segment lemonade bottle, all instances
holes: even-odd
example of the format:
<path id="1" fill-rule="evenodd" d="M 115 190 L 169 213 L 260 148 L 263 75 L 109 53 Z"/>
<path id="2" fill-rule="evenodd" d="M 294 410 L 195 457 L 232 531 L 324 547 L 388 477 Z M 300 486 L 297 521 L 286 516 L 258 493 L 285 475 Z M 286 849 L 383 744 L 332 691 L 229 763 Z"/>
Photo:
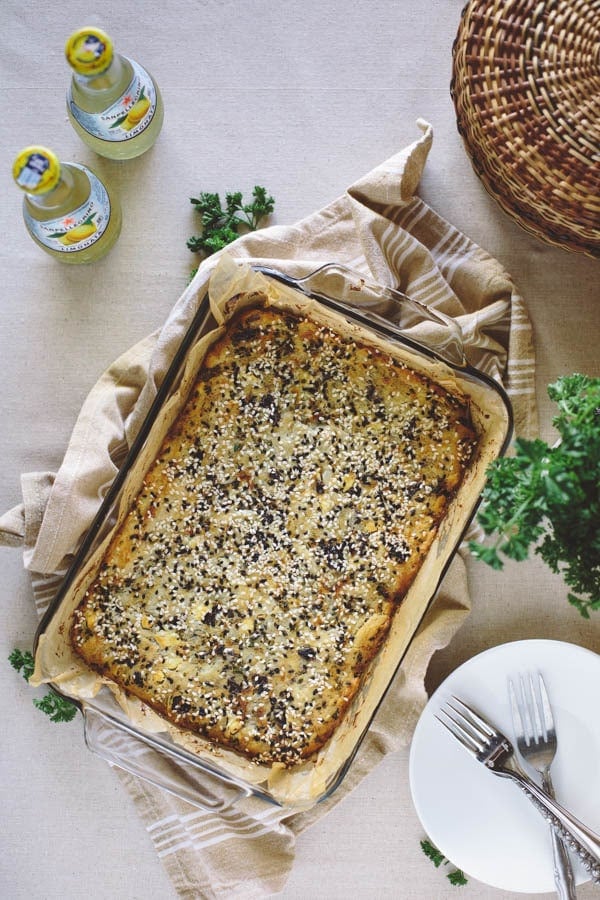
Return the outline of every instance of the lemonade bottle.
<path id="1" fill-rule="evenodd" d="M 75 163 L 61 163 L 52 151 L 42 146 L 30 146 L 20 152 L 13 163 L 13 176 L 16 183 L 24 192 L 23 213 L 25 224 L 33 240 L 45 251 L 62 262 L 73 264 L 91 262 L 105 255 L 117 240 L 121 227 L 121 212 L 119 204 L 96 175 L 90 169 Z"/>
<path id="2" fill-rule="evenodd" d="M 112 41 L 101 29 L 93 26 L 77 30 L 67 40 L 65 50 L 67 60 L 74 71 L 67 94 L 67 111 L 73 127 L 85 143 L 100 155 L 113 159 L 129 159 L 140 155 L 150 148 L 158 137 L 163 121 L 163 106 L 159 91 L 151 75 L 137 62 L 114 52 Z"/>

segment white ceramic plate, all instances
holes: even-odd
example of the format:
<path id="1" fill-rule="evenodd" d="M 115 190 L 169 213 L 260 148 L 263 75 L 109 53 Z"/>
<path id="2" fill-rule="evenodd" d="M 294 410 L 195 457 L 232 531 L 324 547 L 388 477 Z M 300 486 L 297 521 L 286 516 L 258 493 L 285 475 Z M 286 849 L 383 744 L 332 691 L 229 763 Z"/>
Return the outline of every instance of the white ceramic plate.
<path id="1" fill-rule="evenodd" d="M 538 669 L 543 675 L 552 704 L 559 744 L 552 771 L 557 800 L 588 826 L 600 834 L 600 704 L 597 697 L 600 680 L 600 656 L 579 646 L 552 640 L 525 640 L 501 645 L 479 654 L 455 670 L 432 696 L 417 725 L 411 746 L 409 774 L 414 805 L 428 837 L 454 865 L 479 881 L 507 891 L 534 893 L 554 891 L 551 843 L 547 824 L 514 782 L 491 774 L 456 741 L 434 716 L 441 704 L 453 694 L 478 709 L 512 740 L 513 733 L 507 687 L 507 677 Z M 577 884 L 589 880 L 584 868 L 574 859 L 574 872 Z"/>

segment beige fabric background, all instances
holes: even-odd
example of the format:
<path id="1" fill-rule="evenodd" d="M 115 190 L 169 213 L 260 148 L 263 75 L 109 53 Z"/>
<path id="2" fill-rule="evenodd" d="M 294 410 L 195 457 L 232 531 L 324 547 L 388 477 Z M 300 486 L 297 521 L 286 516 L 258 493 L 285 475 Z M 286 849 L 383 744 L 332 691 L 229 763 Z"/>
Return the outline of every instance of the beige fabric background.
<path id="1" fill-rule="evenodd" d="M 426 203 L 491 254 L 511 275 L 534 320 L 541 432 L 551 434 L 544 385 L 561 372 L 580 370 L 598 374 L 598 264 L 549 247 L 524 234 L 482 192 L 457 137 L 448 92 L 450 51 L 461 4 L 357 3 L 349 11 L 344 4 L 288 4 L 282 22 L 280 8 L 270 2 L 174 4 L 162 11 L 147 3 L 103 5 L 103 24 L 112 30 L 122 48 L 149 65 L 162 87 L 167 111 L 165 129 L 156 148 L 133 165 L 99 161 L 79 143 L 68 127 L 61 96 L 66 77 L 60 50 L 65 33 L 85 21 L 101 21 L 92 5 L 81 4 L 58 21 L 42 4 L 5 3 L 6 21 L 2 39 L 3 121 L 11 126 L 2 130 L 3 233 L 14 237 L 3 245 L 2 346 L 4 430 L 0 438 L 4 468 L 0 512 L 20 502 L 20 473 L 58 470 L 80 406 L 98 377 L 120 354 L 160 327 L 184 287 L 192 259 L 184 244 L 195 225 L 187 198 L 202 189 L 230 190 L 264 183 L 277 198 L 276 227 L 303 219 L 414 139 L 416 118 L 424 115 L 434 126 L 436 138 L 418 191 Z M 176 894 L 128 796 L 108 768 L 83 749 L 79 726 L 52 726 L 30 707 L 31 692 L 7 666 L 0 669 L 7 740 L 3 744 L 4 851 L 0 857 L 0 885 L 7 896 L 80 897 L 84 886 L 99 897 L 168 897 Z M 446 897 L 455 891 L 419 852 L 421 829 L 412 809 L 407 781 L 407 748 L 396 749 L 335 809 L 300 835 L 283 897 Z M 40 138 L 69 158 L 89 163 L 117 186 L 128 214 L 119 244 L 105 261 L 80 273 L 54 265 L 27 240 L 8 172 L 14 151 Z M 427 677 L 430 688 L 464 659 L 492 644 L 523 637 L 558 637 L 600 651 L 599 624 L 583 622 L 566 604 L 564 586 L 533 562 L 497 574 L 468 562 L 473 610 L 447 649 L 435 655 Z M 5 657 L 14 645 L 27 646 L 36 625 L 30 587 L 17 551 L 3 550 L 2 637 Z M 462 896 L 497 897 L 504 893 L 472 882 Z M 182 34 L 195 35 L 180 65 Z M 39 59 L 45 60 L 45 78 L 39 79 Z M 202 896 L 192 884 L 187 896 Z M 517 366 L 512 386 L 519 391 Z M 249 896 L 250 882 L 238 895 Z M 593 896 L 588 885 L 579 896 Z"/>

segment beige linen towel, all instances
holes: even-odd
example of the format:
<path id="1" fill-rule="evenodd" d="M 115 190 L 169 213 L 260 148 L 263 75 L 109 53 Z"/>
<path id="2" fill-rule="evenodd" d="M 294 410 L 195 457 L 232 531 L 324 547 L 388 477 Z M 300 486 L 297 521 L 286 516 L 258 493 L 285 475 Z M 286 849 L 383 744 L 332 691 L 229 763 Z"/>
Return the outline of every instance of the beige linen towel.
<path id="1" fill-rule="evenodd" d="M 534 363 L 530 324 L 523 302 L 500 264 L 436 214 L 416 193 L 432 140 L 432 128 L 420 120 L 421 136 L 411 145 L 361 179 L 331 204 L 291 227 L 271 227 L 245 236 L 227 249 L 234 256 L 284 269 L 290 275 L 303 276 L 325 262 L 337 261 L 384 284 L 397 287 L 423 303 L 454 317 L 462 328 L 468 360 L 503 383 L 513 402 L 517 434 L 528 436 L 535 434 Z M 424 677 L 431 655 L 449 642 L 470 609 L 463 560 L 457 555 L 342 786 L 324 803 L 293 816 L 256 798 L 248 798 L 223 813 L 200 810 L 118 770 L 179 896 L 189 898 L 254 898 L 281 891 L 293 862 L 295 836 L 340 800 L 389 752 L 407 743 L 426 700 Z M 58 474 L 36 472 L 22 477 L 23 503 L 0 519 L 0 543 L 24 547 L 24 564 L 31 574 L 36 605 L 41 614 L 52 596 L 143 418 L 206 288 L 216 257 L 206 260 L 160 331 L 133 347 L 108 369 L 86 399 Z"/>

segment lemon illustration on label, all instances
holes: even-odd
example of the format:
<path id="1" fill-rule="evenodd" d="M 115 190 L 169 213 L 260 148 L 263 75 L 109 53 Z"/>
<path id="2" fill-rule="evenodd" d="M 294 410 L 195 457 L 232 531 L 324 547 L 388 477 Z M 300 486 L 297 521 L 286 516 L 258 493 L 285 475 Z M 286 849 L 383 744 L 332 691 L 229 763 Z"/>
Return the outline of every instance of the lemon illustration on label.
<path id="1" fill-rule="evenodd" d="M 63 245 L 72 245 L 80 242 L 89 237 L 97 231 L 96 225 L 92 223 L 88 223 L 69 230 L 60 240 Z"/>
<path id="2" fill-rule="evenodd" d="M 111 128 L 119 127 L 123 130 L 128 131 L 140 123 L 145 117 L 150 109 L 151 103 L 150 99 L 146 95 L 143 87 L 138 99 L 128 111 L 111 125 Z"/>
<path id="3" fill-rule="evenodd" d="M 48 237 L 57 239 L 63 246 L 71 246 L 89 238 L 97 231 L 97 226 L 92 220 L 96 213 L 93 213 L 84 223 L 66 231 L 62 232 L 56 232 L 48 236 Z"/>
<path id="4" fill-rule="evenodd" d="M 128 112 L 126 119 L 121 125 L 121 128 L 128 130 L 138 124 L 146 115 L 150 106 L 150 100 L 144 96 L 138 100 Z"/>

